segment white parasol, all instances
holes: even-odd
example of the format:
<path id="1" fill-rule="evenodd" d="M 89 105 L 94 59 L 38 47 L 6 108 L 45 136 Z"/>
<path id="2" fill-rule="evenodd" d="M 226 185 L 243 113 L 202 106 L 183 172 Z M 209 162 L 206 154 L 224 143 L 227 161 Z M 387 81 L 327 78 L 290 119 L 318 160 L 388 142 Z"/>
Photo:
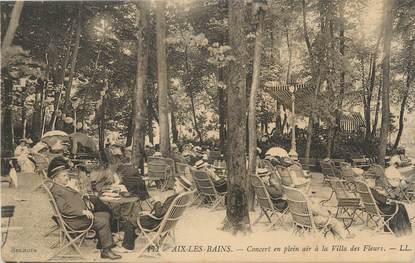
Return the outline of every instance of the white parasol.
<path id="1" fill-rule="evenodd" d="M 62 137 L 66 137 L 70 136 L 65 132 L 60 130 L 55 130 L 47 132 L 42 136 L 42 141 L 44 138 L 51 137 L 59 136 Z"/>
<path id="2" fill-rule="evenodd" d="M 288 152 L 284 149 L 280 147 L 272 147 L 266 152 L 266 156 L 279 157 L 289 157 Z"/>

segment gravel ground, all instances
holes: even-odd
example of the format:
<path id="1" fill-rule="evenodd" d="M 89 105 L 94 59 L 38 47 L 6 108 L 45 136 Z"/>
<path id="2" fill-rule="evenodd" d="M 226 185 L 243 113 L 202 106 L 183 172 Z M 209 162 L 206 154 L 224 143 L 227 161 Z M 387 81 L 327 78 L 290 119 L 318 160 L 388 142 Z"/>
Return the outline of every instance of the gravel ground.
<path id="1" fill-rule="evenodd" d="M 336 259 L 336 261 L 344 261 L 362 260 L 362 256 L 368 259 L 381 257 L 384 261 L 389 259 L 393 261 L 414 259 L 415 235 L 403 238 L 397 238 L 377 233 L 366 228 L 364 224 L 356 224 L 351 228 L 356 237 L 349 240 L 335 240 L 331 237 L 324 238 L 320 236 L 310 235 L 299 237 L 292 235 L 289 225 L 291 220 L 288 215 L 286 225 L 271 231 L 265 231 L 267 224 L 259 223 L 254 226 L 251 234 L 234 236 L 218 229 L 225 215 L 224 208 L 213 211 L 206 208 L 197 208 L 193 206 L 188 209 L 184 217 L 177 226 L 176 237 L 176 246 L 183 245 L 186 253 L 171 249 L 160 257 L 142 257 L 139 261 L 151 261 L 155 262 L 164 261 L 189 262 L 200 261 L 214 261 L 218 262 L 239 260 L 248 261 L 274 261 L 278 258 L 289 261 L 304 259 L 304 255 L 311 255 L 304 261 L 332 261 L 339 252 L 324 253 L 320 252 L 290 252 L 289 245 L 295 251 L 296 246 L 300 248 L 307 246 L 326 245 L 331 249 L 333 244 L 349 246 L 353 245 L 360 246 L 367 244 L 374 246 L 384 246 L 385 252 L 350 253 Z M 59 238 L 55 235 L 43 236 L 53 224 L 50 218 L 51 212 L 46 194 L 41 191 L 34 191 L 40 183 L 40 178 L 36 175 L 27 174 L 19 176 L 19 189 L 10 188 L 4 183 L 1 187 L 1 199 L 2 205 L 16 205 L 15 215 L 12 220 L 11 226 L 19 226 L 24 228 L 10 233 L 6 244 L 2 249 L 2 260 L 7 261 L 45 261 L 53 255 L 54 251 L 48 247 Z M 81 249 L 85 257 L 82 261 L 95 262 L 104 262 L 95 248 L 95 242 L 88 239 L 83 245 Z M 312 174 L 312 181 L 311 188 L 316 191 L 316 196 L 322 198 L 328 197 L 330 192 L 329 188 L 320 186 L 322 179 L 320 174 Z M 412 248 L 412 252 L 400 252 L 398 259 L 387 252 L 388 247 L 399 247 L 405 244 Z M 136 244 L 137 253 L 123 254 L 122 262 L 136 262 L 138 250 L 143 246 L 142 240 L 137 239 Z M 410 217 L 415 215 L 415 208 L 413 204 L 406 206 Z M 251 221 L 255 220 L 259 214 L 259 208 L 250 214 Z M 267 250 L 268 246 L 272 249 L 279 247 L 282 249 L 279 255 Z M 327 204 L 327 208 L 332 210 L 336 202 L 334 198 Z M 252 247 L 262 248 L 262 252 L 252 252 Z M 221 249 L 230 250 L 226 252 L 220 252 Z M 163 196 L 167 196 L 171 193 L 167 192 Z M 286 247 L 288 252 L 282 252 Z"/>

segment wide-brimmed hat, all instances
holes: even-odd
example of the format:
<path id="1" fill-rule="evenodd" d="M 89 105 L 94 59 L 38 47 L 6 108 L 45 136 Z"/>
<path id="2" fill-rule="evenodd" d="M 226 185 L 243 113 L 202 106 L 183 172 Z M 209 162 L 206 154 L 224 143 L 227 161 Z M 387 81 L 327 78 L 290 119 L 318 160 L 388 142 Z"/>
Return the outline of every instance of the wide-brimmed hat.
<path id="1" fill-rule="evenodd" d="M 153 157 L 162 157 L 162 153 L 160 152 L 155 152 L 153 155 Z"/>
<path id="2" fill-rule="evenodd" d="M 48 178 L 53 178 L 57 175 L 62 171 L 69 170 L 70 168 L 70 166 L 68 162 L 64 157 L 60 156 L 53 158 L 49 165 L 47 174 Z"/>

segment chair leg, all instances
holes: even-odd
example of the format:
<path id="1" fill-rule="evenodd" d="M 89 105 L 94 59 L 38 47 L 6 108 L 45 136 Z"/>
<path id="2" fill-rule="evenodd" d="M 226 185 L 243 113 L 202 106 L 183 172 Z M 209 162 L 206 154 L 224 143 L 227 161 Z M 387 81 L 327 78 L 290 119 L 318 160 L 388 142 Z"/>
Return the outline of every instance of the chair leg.
<path id="1" fill-rule="evenodd" d="M 264 212 L 262 208 L 261 207 L 261 212 L 258 218 L 254 221 L 253 225 L 257 224 L 262 217 L 264 216 Z"/>
<path id="2" fill-rule="evenodd" d="M 56 226 L 52 226 L 50 230 L 45 234 L 44 233 L 44 237 L 46 237 L 53 233 L 54 232 L 59 229 L 59 226 L 55 225 Z"/>
<path id="3" fill-rule="evenodd" d="M 218 205 L 222 203 L 223 200 L 224 202 L 225 196 L 224 194 L 223 196 L 219 197 L 218 196 L 216 202 L 213 203 L 213 205 L 211 209 L 214 210 Z"/>

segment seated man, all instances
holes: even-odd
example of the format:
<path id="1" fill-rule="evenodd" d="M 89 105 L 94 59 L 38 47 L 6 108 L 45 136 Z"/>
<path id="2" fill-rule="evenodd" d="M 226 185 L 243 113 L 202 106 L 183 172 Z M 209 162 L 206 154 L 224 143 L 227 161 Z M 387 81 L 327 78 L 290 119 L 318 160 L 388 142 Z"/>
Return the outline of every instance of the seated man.
<path id="1" fill-rule="evenodd" d="M 205 163 L 203 159 L 200 160 L 195 163 L 195 165 L 196 169 L 200 170 L 205 171 L 212 180 L 213 183 L 215 188 L 218 193 L 225 193 L 227 190 L 227 183 L 225 179 L 224 178 L 220 178 L 214 171 L 208 163 Z"/>
<path id="2" fill-rule="evenodd" d="M 160 201 L 156 201 L 153 205 L 151 212 L 147 215 L 143 215 L 137 218 L 130 218 L 124 227 L 129 230 L 138 230 L 138 223 L 145 229 L 152 229 L 156 230 L 161 222 L 166 213 L 171 205 L 174 199 L 181 193 L 189 190 L 192 184 L 185 178 L 180 176 L 175 178 L 174 190 L 174 194 L 170 196 L 162 203 Z M 135 245 L 135 240 L 137 236 L 136 231 L 125 231 L 124 239 L 122 247 L 126 253 L 134 249 Z M 156 200 L 158 197 L 152 197 Z"/>
<path id="3" fill-rule="evenodd" d="M 69 179 L 68 173 L 69 167 L 68 162 L 62 157 L 56 157 L 51 162 L 48 168 L 48 177 L 53 180 L 53 184 L 50 190 L 56 201 L 58 208 L 63 215 L 68 216 L 77 216 L 74 218 L 64 220 L 72 229 L 81 230 L 89 226 L 92 219 L 94 219 L 93 228 L 96 232 L 98 237 L 97 249 L 101 249 L 101 258 L 116 259 L 122 258 L 111 250 L 115 246 L 110 227 L 110 219 L 111 215 L 105 205 L 97 199 L 85 200 L 81 194 L 72 188 L 67 186 Z"/>
<path id="4" fill-rule="evenodd" d="M 273 175 L 265 168 L 258 168 L 257 171 L 258 176 L 262 178 L 266 189 L 274 206 L 278 208 L 279 211 L 284 210 L 286 209 L 288 205 L 286 201 L 287 200 L 282 199 L 283 195 L 283 190 L 282 185 L 280 180 L 277 176 Z"/>

